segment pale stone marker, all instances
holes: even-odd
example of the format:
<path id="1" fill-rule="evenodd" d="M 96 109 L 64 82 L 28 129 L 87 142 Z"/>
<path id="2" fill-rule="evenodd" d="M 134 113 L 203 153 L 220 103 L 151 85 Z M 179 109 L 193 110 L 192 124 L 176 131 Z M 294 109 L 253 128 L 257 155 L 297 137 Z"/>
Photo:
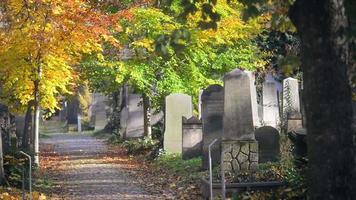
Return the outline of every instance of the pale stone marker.
<path id="1" fill-rule="evenodd" d="M 271 126 L 275 128 L 277 128 L 280 121 L 279 113 L 278 100 L 278 96 L 277 94 L 278 90 L 275 82 L 269 78 L 266 78 L 264 83 L 263 84 L 263 120 L 265 125 L 267 126 Z"/>
<path id="2" fill-rule="evenodd" d="M 129 85 L 122 86 L 120 93 L 120 104 L 119 102 L 120 108 L 120 135 L 124 138 L 136 138 L 144 136 L 144 111 L 142 103 L 142 96 L 138 94 L 131 93 Z M 155 124 L 163 118 L 163 113 L 161 112 L 157 113 L 153 110 L 151 110 L 151 125 Z"/>
<path id="3" fill-rule="evenodd" d="M 299 113 L 290 113 L 292 114 L 288 114 L 287 123 L 287 133 L 299 130 L 299 129 L 303 128 L 303 124 L 302 115 Z"/>
<path id="4" fill-rule="evenodd" d="M 254 127 L 258 127 L 261 126 L 261 119 L 263 119 L 259 117 L 258 110 L 257 95 L 255 83 L 255 75 L 250 71 L 243 71 L 249 76 L 250 82 L 251 106 L 252 110 L 253 122 Z"/>
<path id="5" fill-rule="evenodd" d="M 140 105 L 141 99 L 141 95 L 135 94 L 129 94 L 128 101 L 128 115 L 126 133 L 126 137 L 129 138 L 134 138 L 143 137 L 144 133 L 144 112 L 142 102 Z"/>
<path id="6" fill-rule="evenodd" d="M 202 146 L 202 123 L 198 118 L 193 116 L 194 117 L 192 117 L 188 119 L 184 117 L 183 117 L 182 121 L 183 143 L 183 147 L 182 158 L 185 160 L 201 156 Z"/>
<path id="7" fill-rule="evenodd" d="M 280 144 L 279 142 L 280 138 L 278 130 L 273 127 L 269 126 L 264 126 L 255 130 L 255 135 L 257 142 L 258 140 L 259 158 L 259 163 L 271 162 L 275 162 L 279 160 L 280 156 Z"/>
<path id="8" fill-rule="evenodd" d="M 126 106 L 122 108 L 120 112 L 120 134 L 122 137 L 126 139 L 127 128 L 128 114 L 128 106 Z"/>
<path id="9" fill-rule="evenodd" d="M 106 105 L 108 100 L 106 96 L 100 93 L 93 93 L 94 104 L 95 114 L 94 112 L 95 118 L 95 131 L 103 130 L 105 127 L 107 123 Z"/>
<path id="10" fill-rule="evenodd" d="M 209 165 L 208 148 L 209 144 L 215 139 L 221 140 L 222 135 L 223 131 L 224 95 L 224 88 L 219 85 L 212 85 L 203 91 L 202 96 L 202 112 L 203 134 L 203 153 L 202 151 L 203 159 L 203 169 L 208 169 Z M 215 167 L 220 161 L 221 155 L 220 153 L 221 149 L 219 143 L 214 144 L 211 152 L 212 158 L 212 163 Z"/>
<path id="11" fill-rule="evenodd" d="M 237 68 L 224 76 L 224 110 L 223 125 L 222 150 L 224 153 L 224 168 L 228 171 L 249 170 L 253 170 L 257 169 L 258 163 L 258 144 L 255 139 L 254 132 L 253 113 L 251 103 L 251 82 L 248 73 L 245 72 L 238 69 Z"/>
<path id="12" fill-rule="evenodd" d="M 300 104 L 299 89 L 298 80 L 293 78 L 288 78 L 283 80 L 283 118 L 286 118 L 288 113 L 300 113 Z"/>
<path id="13" fill-rule="evenodd" d="M 182 117 L 190 118 L 192 115 L 192 103 L 190 95 L 175 93 L 177 94 L 172 94 L 167 96 L 165 100 L 166 104 L 165 115 L 165 122 L 164 145 L 164 150 L 169 153 L 182 153 Z"/>

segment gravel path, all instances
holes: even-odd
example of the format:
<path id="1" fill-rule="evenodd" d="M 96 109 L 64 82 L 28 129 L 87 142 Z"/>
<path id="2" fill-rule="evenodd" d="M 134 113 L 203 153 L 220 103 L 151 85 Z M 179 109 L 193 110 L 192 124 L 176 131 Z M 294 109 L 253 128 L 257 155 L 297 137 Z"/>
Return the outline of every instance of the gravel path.
<path id="1" fill-rule="evenodd" d="M 135 170 L 135 166 L 126 154 L 122 149 L 109 147 L 104 140 L 97 139 L 88 134 L 77 134 L 68 133 L 64 134 L 54 134 L 49 138 L 41 139 L 41 177 L 46 177 L 50 179 L 53 184 L 52 189 L 53 197 L 50 199 L 91 200 L 112 200 L 121 199 L 125 200 L 156 199 L 163 199 L 159 197 L 151 195 L 147 192 L 134 180 L 130 177 L 128 172 Z"/>

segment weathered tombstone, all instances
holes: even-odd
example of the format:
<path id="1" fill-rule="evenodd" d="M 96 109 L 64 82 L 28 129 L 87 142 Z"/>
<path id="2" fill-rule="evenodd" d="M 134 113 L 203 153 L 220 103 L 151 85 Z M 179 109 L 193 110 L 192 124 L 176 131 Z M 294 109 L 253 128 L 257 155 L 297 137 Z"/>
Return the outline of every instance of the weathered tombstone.
<path id="1" fill-rule="evenodd" d="M 303 128 L 303 124 L 302 115 L 299 113 L 290 113 L 289 115 L 288 113 L 287 120 L 287 128 L 286 126 L 287 133 L 298 130 L 299 129 Z"/>
<path id="2" fill-rule="evenodd" d="M 120 93 L 119 103 L 120 107 L 120 135 L 124 138 L 136 138 L 144 136 L 144 111 L 142 103 L 142 99 L 141 95 L 137 94 L 131 93 L 130 88 L 127 84 L 121 88 Z M 155 124 L 163 118 L 163 112 L 156 113 L 154 110 L 151 110 L 151 125 Z"/>
<path id="3" fill-rule="evenodd" d="M 126 106 L 122 108 L 120 112 L 120 135 L 124 138 L 126 138 L 127 129 L 128 113 L 128 106 Z"/>
<path id="4" fill-rule="evenodd" d="M 224 167 L 226 171 L 251 170 L 257 169 L 258 163 L 258 143 L 255 139 L 253 118 L 251 102 L 251 82 L 248 73 L 245 72 L 238 69 L 237 68 L 224 76 L 224 114 L 223 123 L 222 150 L 224 153 Z"/>
<path id="5" fill-rule="evenodd" d="M 263 119 L 259 117 L 258 110 L 257 95 L 255 83 L 255 74 L 254 76 L 253 72 L 247 71 L 243 71 L 249 76 L 250 82 L 251 105 L 252 111 L 253 121 L 253 125 L 254 127 L 258 127 L 261 126 L 261 119 Z"/>
<path id="6" fill-rule="evenodd" d="M 183 145 L 182 147 L 183 151 L 182 154 L 182 158 L 185 160 L 201 156 L 202 148 L 202 122 L 196 117 L 192 117 L 188 119 L 184 117 L 182 119 L 182 130 L 183 136 L 182 140 Z"/>
<path id="7" fill-rule="evenodd" d="M 143 137 L 144 133 L 144 111 L 143 106 L 141 102 L 141 95 L 135 94 L 129 94 L 128 99 L 128 114 L 126 132 L 126 137 L 129 138 L 134 138 Z"/>
<path id="8" fill-rule="evenodd" d="M 95 113 L 94 111 L 95 119 L 95 131 L 99 131 L 104 129 L 107 123 L 107 115 L 106 111 L 107 97 L 104 95 L 100 93 L 93 93 L 94 104 L 95 108 L 94 106 Z"/>
<path id="9" fill-rule="evenodd" d="M 25 122 L 25 116 L 15 116 L 15 120 L 16 132 L 17 137 L 20 138 L 20 137 L 22 138 L 24 130 Z"/>
<path id="10" fill-rule="evenodd" d="M 292 113 L 300 113 L 300 104 L 299 89 L 298 80 L 293 78 L 288 78 L 283 80 L 283 91 L 282 110 L 283 117 L 282 122 L 284 127 L 286 126 L 287 120 L 288 115 Z"/>
<path id="11" fill-rule="evenodd" d="M 202 151 L 203 159 L 203 169 L 209 169 L 209 160 L 208 147 L 210 143 L 212 143 L 214 139 L 222 140 L 221 139 L 223 131 L 223 124 L 224 102 L 224 88 L 219 85 L 212 85 L 203 91 L 201 99 L 202 101 L 202 113 L 203 135 L 203 146 Z M 216 164 L 220 163 L 221 153 L 220 155 L 221 148 L 219 143 L 217 143 L 212 146 L 211 156 L 212 154 L 212 163 L 214 167 Z"/>
<path id="12" fill-rule="evenodd" d="M 280 142 L 279 144 L 280 136 L 278 130 L 273 127 L 269 126 L 265 126 L 259 128 L 255 130 L 255 137 L 258 142 L 258 150 L 259 160 L 258 158 L 259 163 L 271 162 L 275 162 L 279 160 L 280 156 Z"/>
<path id="13" fill-rule="evenodd" d="M 175 93 L 177 94 L 171 94 L 166 97 L 165 122 L 164 145 L 164 150 L 169 153 L 182 153 L 182 117 L 190 118 L 192 115 L 192 104 L 190 95 Z"/>
<path id="14" fill-rule="evenodd" d="M 271 78 L 266 78 L 264 83 L 263 84 L 263 120 L 265 125 L 267 126 L 271 126 L 275 128 L 277 128 L 280 121 L 279 113 L 278 100 L 278 93 L 277 95 L 278 90 L 276 84 L 272 79 L 271 81 L 272 76 Z"/>
<path id="15" fill-rule="evenodd" d="M 77 115 L 79 112 L 79 100 L 78 102 L 77 98 L 73 98 L 69 100 L 67 106 L 67 123 L 69 124 L 73 124 L 77 125 Z"/>

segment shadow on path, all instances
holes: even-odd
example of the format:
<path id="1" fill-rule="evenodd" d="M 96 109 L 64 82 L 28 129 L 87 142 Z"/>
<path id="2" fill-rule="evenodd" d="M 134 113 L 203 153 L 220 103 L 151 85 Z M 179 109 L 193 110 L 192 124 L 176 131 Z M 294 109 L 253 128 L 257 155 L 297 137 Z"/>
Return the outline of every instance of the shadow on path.
<path id="1" fill-rule="evenodd" d="M 109 147 L 104 140 L 98 139 L 88 134 L 78 134 L 67 133 L 63 134 L 54 134 L 47 138 L 41 139 L 41 168 L 40 173 L 36 176 L 49 179 L 54 184 L 50 191 L 53 195 L 51 199 L 90 200 L 112 200 L 121 199 L 125 200 L 154 199 L 163 199 L 159 197 L 151 195 L 147 192 L 132 178 L 128 174 L 128 172 L 134 170 L 137 166 L 129 159 L 124 150 L 117 147 Z"/>

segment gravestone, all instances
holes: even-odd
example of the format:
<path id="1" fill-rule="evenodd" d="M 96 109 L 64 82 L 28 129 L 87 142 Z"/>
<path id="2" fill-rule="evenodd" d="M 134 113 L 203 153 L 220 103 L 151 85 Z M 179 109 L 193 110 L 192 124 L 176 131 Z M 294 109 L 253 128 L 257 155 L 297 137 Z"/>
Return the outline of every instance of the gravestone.
<path id="1" fill-rule="evenodd" d="M 67 104 L 67 123 L 70 124 L 75 124 L 75 127 L 77 124 L 77 115 L 79 112 L 79 100 L 78 102 L 77 98 L 73 98 L 69 100 Z"/>
<path id="2" fill-rule="evenodd" d="M 272 77 L 267 77 L 264 82 L 263 85 L 263 120 L 265 125 L 267 126 L 271 126 L 275 128 L 277 128 L 280 121 L 279 113 L 278 100 L 278 95 L 277 93 L 278 91 L 276 83 L 272 80 L 274 78 Z"/>
<path id="3" fill-rule="evenodd" d="M 127 129 L 128 113 L 129 113 L 128 110 L 128 106 L 126 106 L 122 108 L 120 112 L 120 135 L 124 138 L 126 139 L 127 137 L 126 138 Z"/>
<path id="4" fill-rule="evenodd" d="M 142 103 L 142 99 L 141 95 L 132 93 L 129 86 L 127 84 L 121 88 L 120 93 L 119 103 L 120 111 L 120 135 L 124 138 L 136 138 L 144 136 L 144 111 Z M 151 110 L 151 122 L 150 120 L 151 125 L 154 125 L 163 118 L 163 113 L 161 112 L 156 113 L 154 110 Z"/>
<path id="5" fill-rule="evenodd" d="M 166 97 L 165 122 L 164 145 L 164 150 L 169 153 L 182 153 L 182 117 L 190 118 L 192 115 L 192 103 L 190 95 L 175 93 L 177 94 L 171 94 Z"/>
<path id="6" fill-rule="evenodd" d="M 253 170 L 257 169 L 258 163 L 258 145 L 254 135 L 254 127 L 251 97 L 251 89 L 252 85 L 248 73 L 245 72 L 238 69 L 237 68 L 224 76 L 224 110 L 223 125 L 222 148 L 224 156 L 223 160 L 224 170 L 235 172 L 241 170 Z"/>
<path id="7" fill-rule="evenodd" d="M 209 158 L 208 147 L 213 141 L 215 139 L 221 140 L 222 135 L 223 131 L 224 95 L 224 88 L 219 85 L 212 85 L 203 91 L 201 99 L 202 101 L 202 113 L 203 135 L 203 146 L 202 150 L 203 160 L 203 169 L 209 169 Z M 217 143 L 212 146 L 211 152 L 212 158 L 212 165 L 215 166 L 220 163 L 221 153 L 220 155 L 221 149 L 220 145 L 221 144 Z"/>
<path id="8" fill-rule="evenodd" d="M 278 130 L 273 127 L 269 126 L 264 126 L 255 130 L 255 135 L 256 139 L 258 142 L 258 147 L 259 163 L 271 162 L 275 162 L 279 160 L 280 156 L 280 144 L 279 139 L 280 141 L 280 136 Z"/>
<path id="9" fill-rule="evenodd" d="M 183 143 L 183 147 L 182 158 L 185 160 L 201 156 L 202 148 L 202 122 L 196 117 L 192 117 L 188 119 L 184 117 L 182 119 L 182 127 L 183 139 L 182 137 Z"/>
<path id="10" fill-rule="evenodd" d="M 129 94 L 128 99 L 128 114 L 126 132 L 126 137 L 129 138 L 134 138 L 143 137 L 144 133 L 144 111 L 143 106 L 141 102 L 141 95 L 137 94 Z"/>
<path id="11" fill-rule="evenodd" d="M 247 71 L 243 71 L 249 76 L 250 82 L 251 105 L 252 109 L 253 123 L 254 127 L 258 127 L 261 126 L 261 119 L 263 119 L 259 117 L 258 109 L 257 96 L 255 81 L 255 74 L 254 76 L 253 72 Z"/>
<path id="12" fill-rule="evenodd" d="M 25 116 L 21 115 L 22 116 L 15 116 L 15 122 L 16 130 L 16 134 L 18 138 L 22 138 L 24 130 L 25 122 Z"/>
<path id="13" fill-rule="evenodd" d="M 95 123 L 95 131 L 99 131 L 104 129 L 107 123 L 107 115 L 106 110 L 108 98 L 104 95 L 101 93 L 93 93 L 93 103 L 94 107 Z"/>
<path id="14" fill-rule="evenodd" d="M 287 133 L 298 130 L 302 128 L 303 128 L 303 124 L 302 115 L 299 113 L 290 113 L 289 115 L 288 113 L 287 120 Z"/>
<path id="15" fill-rule="evenodd" d="M 282 105 L 282 126 L 284 130 L 285 131 L 286 131 L 287 121 L 287 116 L 296 113 L 300 113 L 300 104 L 299 89 L 298 80 L 293 78 L 288 78 L 283 80 L 283 94 Z"/>

